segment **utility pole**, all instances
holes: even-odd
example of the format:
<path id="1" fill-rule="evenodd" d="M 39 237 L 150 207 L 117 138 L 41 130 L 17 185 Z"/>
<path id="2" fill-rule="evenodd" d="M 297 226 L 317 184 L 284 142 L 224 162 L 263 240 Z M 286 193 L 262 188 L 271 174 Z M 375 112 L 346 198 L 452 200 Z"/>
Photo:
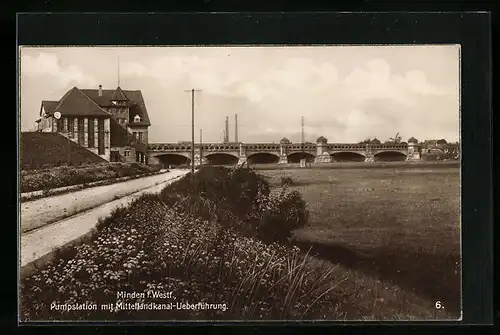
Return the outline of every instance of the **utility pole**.
<path id="1" fill-rule="evenodd" d="M 202 90 L 198 90 L 193 89 L 185 91 L 185 92 L 189 92 L 191 93 L 192 107 L 192 131 L 191 152 L 191 171 L 193 174 L 195 169 L 194 167 L 194 163 L 195 151 L 194 147 L 195 143 L 194 136 L 194 124 L 195 126 L 194 119 L 194 113 L 195 95 L 195 91 L 199 92 Z"/>
<path id="2" fill-rule="evenodd" d="M 235 143 L 238 143 L 238 116 L 239 115 L 235 114 Z"/>
<path id="3" fill-rule="evenodd" d="M 304 142 L 304 118 L 302 115 L 301 120 L 301 144 L 303 148 Z"/>
<path id="4" fill-rule="evenodd" d="M 120 60 L 118 55 L 117 60 L 117 85 L 119 88 L 120 84 Z"/>
<path id="5" fill-rule="evenodd" d="M 202 130 L 200 127 L 200 167 L 202 166 L 203 158 L 203 154 L 202 137 Z"/>
<path id="6" fill-rule="evenodd" d="M 229 141 L 229 119 L 230 118 L 226 117 L 225 124 L 225 136 L 224 143 L 228 143 Z"/>

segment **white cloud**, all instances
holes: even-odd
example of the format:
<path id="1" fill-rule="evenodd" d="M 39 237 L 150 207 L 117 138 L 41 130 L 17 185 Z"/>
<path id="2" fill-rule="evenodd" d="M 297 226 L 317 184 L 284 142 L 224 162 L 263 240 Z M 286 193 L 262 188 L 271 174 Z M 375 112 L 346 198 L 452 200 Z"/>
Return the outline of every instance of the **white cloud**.
<path id="1" fill-rule="evenodd" d="M 131 76 L 139 76 L 143 75 L 146 71 L 146 67 L 142 64 L 137 62 L 125 62 L 122 64 L 120 64 L 120 75 Z"/>
<path id="2" fill-rule="evenodd" d="M 424 137 L 433 123 L 439 123 L 439 129 L 455 127 L 458 110 L 458 68 L 455 57 L 426 48 L 419 53 L 413 48 L 403 51 L 378 48 L 319 48 L 315 49 L 289 48 L 285 51 L 269 48 L 141 48 L 120 53 L 120 69 L 123 79 L 122 88 L 142 89 L 152 119 L 151 136 L 152 141 L 175 141 L 186 136 L 185 130 L 190 128 L 189 113 L 183 111 L 190 111 L 190 97 L 183 90 L 194 88 L 203 90 L 196 98 L 197 124 L 208 141 L 220 140 L 225 116 L 238 113 L 240 129 L 239 136 L 241 140 L 265 138 L 276 142 L 282 137 L 300 139 L 300 117 L 306 116 L 306 137 L 323 135 L 334 141 L 357 141 L 369 136 L 376 136 L 382 140 L 398 131 L 407 136 Z M 59 99 L 73 80 L 78 87 L 92 87 L 102 84 L 106 87 L 116 84 L 116 53 L 93 51 L 82 55 L 81 50 L 53 52 L 43 49 L 23 55 L 21 69 L 26 78 L 23 85 L 33 92 L 42 92 L 38 84 L 41 80 L 48 83 L 45 92 L 32 99 L 34 103 L 25 109 L 36 110 L 40 99 Z M 48 75 L 58 78 L 54 81 Z"/>
<path id="3" fill-rule="evenodd" d="M 92 87 L 97 85 L 97 80 L 92 76 L 85 74 L 81 69 L 74 65 L 63 68 L 59 65 L 58 57 L 55 54 L 41 52 L 36 58 L 28 55 L 21 57 L 21 76 L 34 76 L 51 75 L 58 79 L 59 83 L 63 86 L 67 86 L 68 84 L 73 83 L 83 86 L 88 86 Z"/>
<path id="4" fill-rule="evenodd" d="M 373 59 L 365 64 L 365 66 L 356 68 L 345 78 L 344 83 L 346 89 L 353 98 L 360 101 L 376 98 L 384 98 L 393 100 L 407 106 L 414 106 L 416 103 L 416 98 L 420 95 L 442 95 L 444 91 L 428 83 L 425 74 L 421 71 L 417 70 L 407 71 L 403 76 L 399 75 L 392 75 L 389 64 L 385 60 L 379 59 Z"/>

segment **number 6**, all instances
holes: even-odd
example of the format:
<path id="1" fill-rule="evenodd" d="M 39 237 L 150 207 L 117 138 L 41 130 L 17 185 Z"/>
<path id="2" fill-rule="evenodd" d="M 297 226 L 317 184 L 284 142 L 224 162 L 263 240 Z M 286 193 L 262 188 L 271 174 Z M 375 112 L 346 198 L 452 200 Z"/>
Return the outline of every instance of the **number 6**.
<path id="1" fill-rule="evenodd" d="M 441 309 L 442 308 L 441 301 L 436 301 L 435 306 L 436 309 Z"/>

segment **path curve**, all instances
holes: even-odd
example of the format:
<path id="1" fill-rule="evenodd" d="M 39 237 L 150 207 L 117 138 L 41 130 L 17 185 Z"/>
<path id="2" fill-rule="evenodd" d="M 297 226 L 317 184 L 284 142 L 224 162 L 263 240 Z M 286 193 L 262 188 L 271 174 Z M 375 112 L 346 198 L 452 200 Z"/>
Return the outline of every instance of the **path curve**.
<path id="1" fill-rule="evenodd" d="M 106 185 L 84 189 L 69 193 L 47 197 L 31 201 L 21 203 L 20 226 L 20 232 L 24 233 L 51 223 L 59 221 L 63 219 L 112 201 L 154 186 L 159 183 L 187 174 L 188 170 L 173 170 L 162 174 Z"/>

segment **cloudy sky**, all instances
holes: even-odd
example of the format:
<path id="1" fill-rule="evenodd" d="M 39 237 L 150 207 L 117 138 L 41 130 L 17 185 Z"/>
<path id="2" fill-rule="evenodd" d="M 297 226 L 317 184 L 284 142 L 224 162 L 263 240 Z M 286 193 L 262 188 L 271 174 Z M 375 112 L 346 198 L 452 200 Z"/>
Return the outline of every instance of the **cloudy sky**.
<path id="1" fill-rule="evenodd" d="M 120 85 L 123 89 L 142 90 L 151 120 L 150 142 L 174 142 L 191 139 L 191 96 L 184 91 L 193 88 L 202 90 L 195 97 L 196 137 L 198 142 L 199 128 L 203 128 L 203 140 L 209 142 L 222 141 L 225 116 L 230 116 L 230 139 L 234 140 L 234 114 L 238 114 L 239 140 L 245 142 L 277 142 L 286 135 L 292 142 L 300 142 L 301 116 L 305 117 L 305 139 L 314 142 L 318 136 L 326 136 L 330 142 L 357 142 L 369 137 L 376 137 L 383 141 L 399 132 L 404 141 L 413 136 L 420 140 L 445 137 L 448 141 L 459 141 L 459 46 L 310 46 L 303 47 L 95 47 L 21 48 L 20 85 L 21 130 L 31 130 L 37 118 L 42 100 L 58 100 L 73 86 L 80 88 L 96 88 L 101 83 L 105 89 L 115 89 L 118 81 L 118 58 L 120 66 Z"/>

